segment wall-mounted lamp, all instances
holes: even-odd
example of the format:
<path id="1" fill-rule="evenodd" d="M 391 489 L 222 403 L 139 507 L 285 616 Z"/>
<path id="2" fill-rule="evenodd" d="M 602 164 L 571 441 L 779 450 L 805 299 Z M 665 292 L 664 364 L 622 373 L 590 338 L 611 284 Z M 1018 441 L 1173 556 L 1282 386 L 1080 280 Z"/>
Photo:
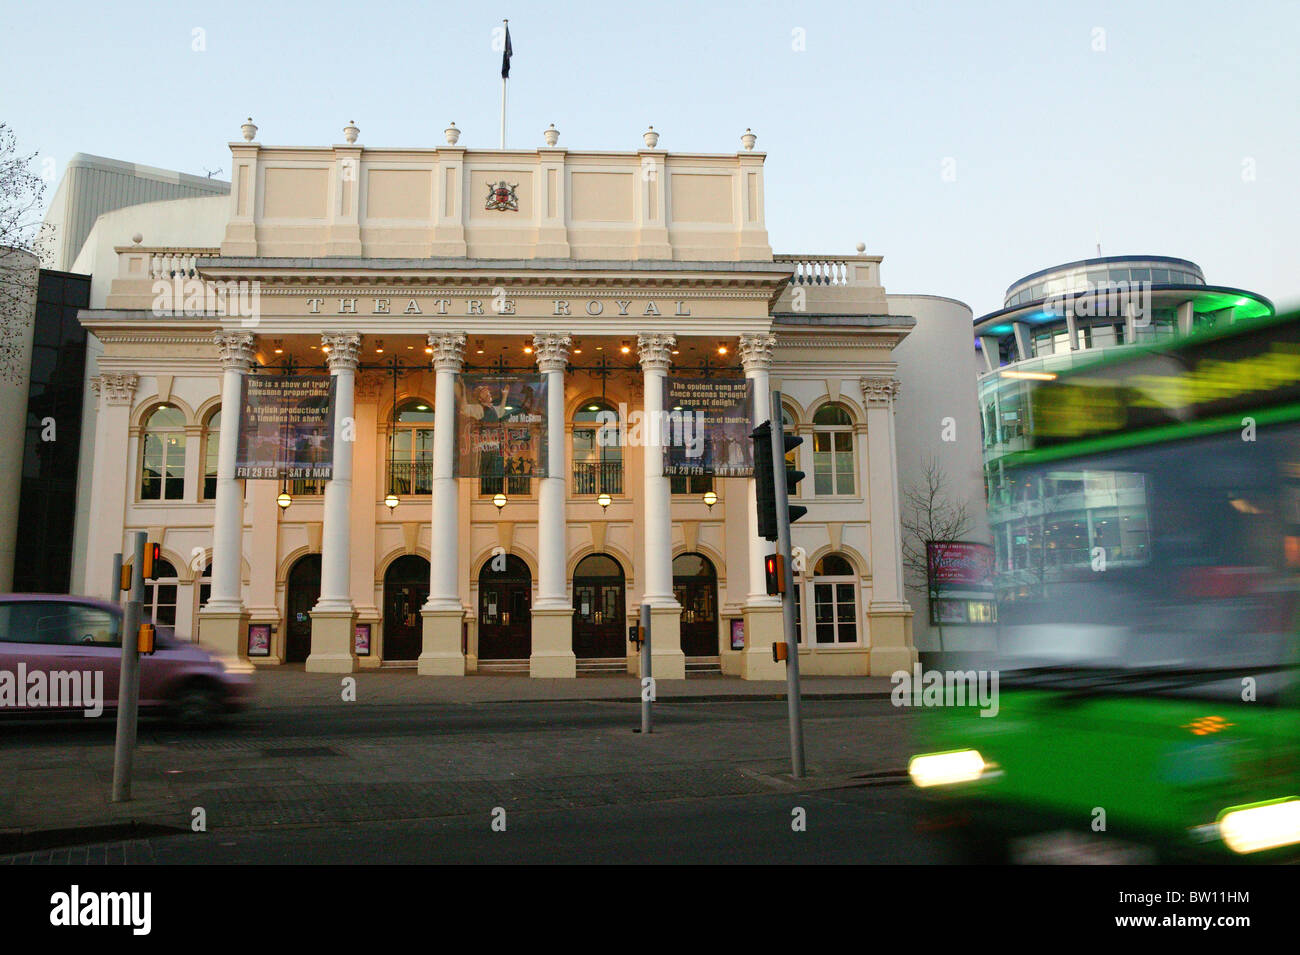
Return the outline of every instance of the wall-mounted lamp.
<path id="1" fill-rule="evenodd" d="M 597 502 L 602 508 L 603 513 L 613 501 L 609 493 L 603 492 L 597 497 Z"/>
<path id="2" fill-rule="evenodd" d="M 710 511 L 717 501 L 717 494 L 712 490 L 707 490 L 703 496 L 703 501 L 708 507 Z"/>
<path id="3" fill-rule="evenodd" d="M 384 500 L 384 504 L 389 508 L 390 512 L 400 503 L 397 495 L 393 491 L 389 491 Z"/>
<path id="4" fill-rule="evenodd" d="M 287 490 L 282 490 L 277 497 L 276 501 L 278 506 L 282 511 L 287 509 L 291 505 L 292 501 L 291 496 Z"/>
<path id="5" fill-rule="evenodd" d="M 493 498 L 493 503 L 500 513 L 501 511 L 507 503 L 507 496 L 503 493 L 497 493 Z"/>

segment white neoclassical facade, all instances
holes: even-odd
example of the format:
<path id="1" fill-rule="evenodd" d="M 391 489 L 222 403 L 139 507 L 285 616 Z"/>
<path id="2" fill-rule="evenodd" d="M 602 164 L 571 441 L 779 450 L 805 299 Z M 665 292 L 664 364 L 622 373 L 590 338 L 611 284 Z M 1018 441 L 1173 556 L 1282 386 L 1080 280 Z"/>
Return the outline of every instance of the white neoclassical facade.
<path id="1" fill-rule="evenodd" d="M 638 668 L 628 629 L 643 602 L 652 607 L 654 675 L 667 679 L 710 670 L 761 680 L 784 676 L 770 654 L 781 628 L 780 608 L 765 593 L 751 479 L 663 476 L 660 447 L 598 441 L 597 421 L 659 408 L 667 375 L 742 375 L 754 381 L 756 422 L 778 413 L 805 442 L 792 455 L 805 475 L 795 500 L 810 511 L 793 529 L 804 558 L 797 581 L 802 667 L 811 674 L 887 674 L 916 660 L 900 552 L 897 408 L 908 399 L 894 352 L 918 320 L 890 313 L 876 256 L 773 256 L 763 218 L 764 153 L 587 152 L 546 145 L 533 150 L 474 150 L 456 144 L 424 149 L 373 148 L 356 143 L 294 148 L 259 145 L 250 125 L 232 148 L 231 195 L 130 207 L 101 217 L 75 267 L 92 272 L 93 399 L 80 502 L 78 582 L 85 593 L 107 594 L 113 556 L 137 529 L 161 543 L 166 565 L 149 591 L 150 613 L 235 660 L 269 666 L 300 661 L 316 672 L 407 664 L 430 676 L 512 669 L 547 678 Z M 332 480 L 237 480 L 238 409 L 244 375 L 288 372 L 332 375 L 337 390 Z M 457 374 L 526 369 L 546 376 L 547 475 L 457 476 L 453 460 Z M 968 366 L 933 372 L 970 383 Z"/>

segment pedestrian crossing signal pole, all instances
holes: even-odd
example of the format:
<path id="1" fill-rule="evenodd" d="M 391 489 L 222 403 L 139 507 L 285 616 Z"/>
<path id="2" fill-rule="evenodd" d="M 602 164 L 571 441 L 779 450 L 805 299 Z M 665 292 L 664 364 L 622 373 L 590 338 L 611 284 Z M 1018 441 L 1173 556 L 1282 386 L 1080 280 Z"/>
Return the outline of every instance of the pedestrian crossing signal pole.
<path id="1" fill-rule="evenodd" d="M 796 638 L 796 613 L 790 524 L 806 514 L 806 507 L 789 505 L 789 491 L 803 477 L 802 473 L 787 468 L 785 455 L 802 443 L 801 437 L 784 435 L 783 424 L 778 417 L 775 421 L 766 421 L 752 432 L 759 535 L 776 543 L 778 551 L 764 562 L 771 579 L 767 590 L 780 598 L 782 603 L 784 644 L 774 645 L 774 653 L 779 659 L 783 650 L 786 664 L 788 716 L 793 777 L 805 777 L 799 672 L 799 656 Z M 771 408 L 782 408 L 780 391 L 773 391 Z"/>
<path id="2" fill-rule="evenodd" d="M 139 652 L 138 635 L 143 603 L 147 548 L 145 532 L 134 532 L 128 597 L 121 631 L 122 659 L 118 684 L 118 701 L 112 791 L 112 802 L 122 802 L 131 799 L 131 779 L 137 726 L 139 687 Z"/>

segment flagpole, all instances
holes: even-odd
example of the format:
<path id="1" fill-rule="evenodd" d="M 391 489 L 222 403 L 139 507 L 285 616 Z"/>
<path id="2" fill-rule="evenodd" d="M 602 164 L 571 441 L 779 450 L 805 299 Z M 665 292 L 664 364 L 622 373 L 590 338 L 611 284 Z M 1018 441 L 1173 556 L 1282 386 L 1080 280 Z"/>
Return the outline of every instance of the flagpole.
<path id="1" fill-rule="evenodd" d="M 507 88 L 507 78 L 503 72 L 501 90 L 501 111 L 500 134 L 500 149 L 505 150 L 506 130 L 506 110 Z M 508 19 L 503 19 L 503 24 L 508 38 Z"/>

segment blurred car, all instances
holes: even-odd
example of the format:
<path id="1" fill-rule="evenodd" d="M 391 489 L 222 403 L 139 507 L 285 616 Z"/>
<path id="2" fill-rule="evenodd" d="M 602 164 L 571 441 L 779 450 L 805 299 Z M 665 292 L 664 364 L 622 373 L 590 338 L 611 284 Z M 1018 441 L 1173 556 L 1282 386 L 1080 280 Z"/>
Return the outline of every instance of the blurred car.
<path id="1" fill-rule="evenodd" d="M 0 711 L 89 711 L 101 703 L 105 711 L 116 708 L 122 653 L 123 608 L 111 602 L 88 597 L 38 594 L 0 594 Z M 197 644 L 176 638 L 171 628 L 159 626 L 153 655 L 140 656 L 140 712 L 165 713 L 184 725 L 197 726 L 214 722 L 226 713 L 246 707 L 252 698 L 252 681 L 248 676 L 229 673 L 222 662 Z M 44 685 L 41 694 L 32 693 L 33 682 Z M 7 689 L 3 686 L 6 675 L 11 682 Z M 87 699 L 93 692 L 99 699 Z"/>

